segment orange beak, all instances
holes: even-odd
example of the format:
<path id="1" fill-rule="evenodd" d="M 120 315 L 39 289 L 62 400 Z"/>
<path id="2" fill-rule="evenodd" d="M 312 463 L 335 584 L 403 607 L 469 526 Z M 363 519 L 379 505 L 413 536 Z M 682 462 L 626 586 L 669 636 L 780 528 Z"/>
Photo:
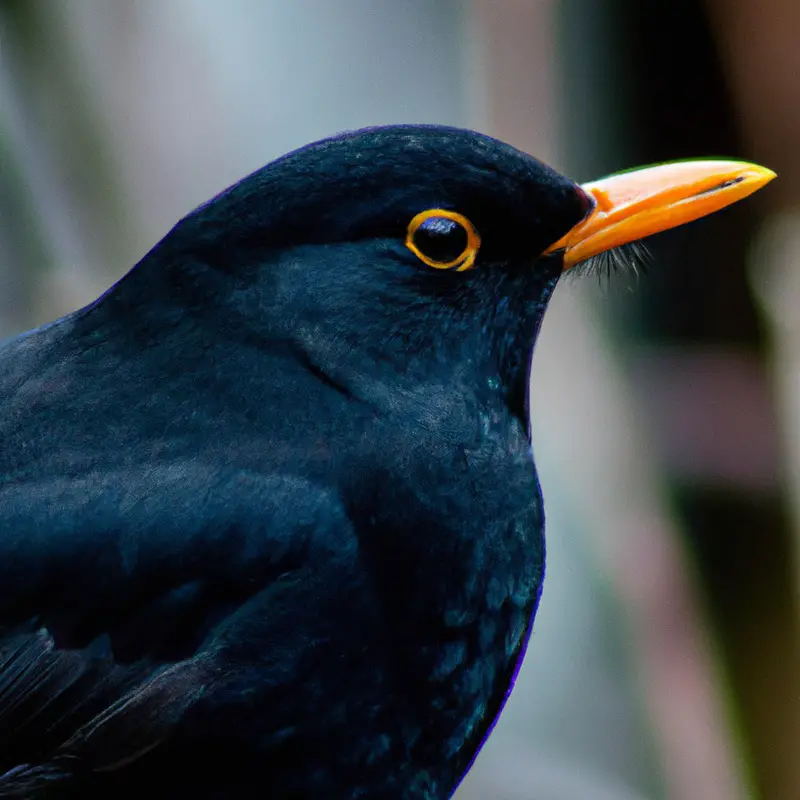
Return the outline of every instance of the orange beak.
<path id="1" fill-rule="evenodd" d="M 583 190 L 594 198 L 596 205 L 586 218 L 544 252 L 549 253 L 564 250 L 564 270 L 594 255 L 641 238 L 681 225 L 709 214 L 752 194 L 777 176 L 773 171 L 757 165 L 739 161 L 700 160 L 669 163 L 616 174 L 582 186 Z"/>

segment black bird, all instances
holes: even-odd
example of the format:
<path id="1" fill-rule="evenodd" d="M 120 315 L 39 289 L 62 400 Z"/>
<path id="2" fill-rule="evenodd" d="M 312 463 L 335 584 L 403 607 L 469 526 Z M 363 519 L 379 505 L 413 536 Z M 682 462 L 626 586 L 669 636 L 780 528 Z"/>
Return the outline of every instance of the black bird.
<path id="1" fill-rule="evenodd" d="M 564 268 L 601 251 L 720 208 L 765 184 L 774 174 L 741 162 L 695 162 L 630 173 L 582 188 L 531 157 L 484 135 L 450 128 L 401 126 L 350 133 L 297 150 L 244 179 L 183 219 L 134 269 L 91 305 L 0 346 L 0 798 L 450 798 L 508 697 L 534 618 L 544 571 L 543 508 L 529 440 L 527 409 L 529 360 L 546 304 Z"/>

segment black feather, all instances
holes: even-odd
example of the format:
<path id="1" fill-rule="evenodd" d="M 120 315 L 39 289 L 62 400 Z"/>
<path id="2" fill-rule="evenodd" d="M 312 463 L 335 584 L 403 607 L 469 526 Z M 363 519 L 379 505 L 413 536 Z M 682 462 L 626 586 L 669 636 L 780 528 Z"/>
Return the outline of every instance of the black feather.
<path id="1" fill-rule="evenodd" d="M 402 126 L 347 134 L 297 151 L 249 176 L 185 218 L 123 279 L 87 308 L 0 345 L 0 797 L 211 799 L 231 798 L 449 798 L 483 742 L 507 698 L 530 633 L 543 579 L 544 549 L 541 494 L 526 427 L 530 356 L 545 309 L 563 265 L 559 254 L 537 257 L 586 216 L 586 197 L 572 181 L 510 146 L 471 132 L 439 127 Z M 404 244 L 409 221 L 430 207 L 452 209 L 469 218 L 482 239 L 474 270 L 432 270 Z"/>
<path id="2" fill-rule="evenodd" d="M 600 285 L 605 285 L 615 276 L 619 274 L 633 274 L 637 280 L 642 276 L 646 275 L 652 263 L 652 256 L 646 244 L 641 241 L 634 241 L 606 251 L 602 252 L 576 264 L 566 272 L 566 277 L 571 280 L 584 278 L 588 276 L 596 277 Z"/>

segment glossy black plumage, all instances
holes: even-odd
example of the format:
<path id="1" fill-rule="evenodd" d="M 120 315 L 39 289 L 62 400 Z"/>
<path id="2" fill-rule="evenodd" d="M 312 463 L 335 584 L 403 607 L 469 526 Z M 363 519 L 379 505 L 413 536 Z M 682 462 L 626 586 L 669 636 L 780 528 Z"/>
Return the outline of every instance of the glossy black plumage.
<path id="1" fill-rule="evenodd" d="M 0 797 L 114 797 L 123 791 L 151 798 L 446 798 L 451 795 L 501 707 L 532 623 L 544 571 L 543 510 L 527 432 L 528 362 L 545 306 L 561 271 L 560 256 L 538 257 L 586 214 L 590 202 L 576 185 L 504 143 L 457 129 L 407 126 L 357 132 L 302 149 L 255 173 L 182 220 L 127 276 L 91 306 L 0 346 Z M 472 220 L 483 240 L 475 268 L 465 272 L 430 269 L 403 245 L 408 221 L 424 208 L 453 208 Z"/>

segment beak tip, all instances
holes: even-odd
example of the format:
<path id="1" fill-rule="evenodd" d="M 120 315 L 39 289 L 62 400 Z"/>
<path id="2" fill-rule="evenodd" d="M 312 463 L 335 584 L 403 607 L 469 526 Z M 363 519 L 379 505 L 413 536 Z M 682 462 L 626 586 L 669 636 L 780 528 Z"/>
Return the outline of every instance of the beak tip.
<path id="1" fill-rule="evenodd" d="M 747 164 L 746 169 L 743 176 L 747 187 L 743 196 L 757 192 L 777 177 L 777 173 L 770 169 L 756 164 Z"/>
<path id="2" fill-rule="evenodd" d="M 762 177 L 766 179 L 771 179 L 776 177 L 776 173 L 767 167 L 761 165 L 753 162 L 740 162 L 742 167 L 754 174 Z"/>
<path id="3" fill-rule="evenodd" d="M 767 168 L 761 167 L 761 179 L 764 185 L 775 179 L 777 177 L 777 173 Z"/>

